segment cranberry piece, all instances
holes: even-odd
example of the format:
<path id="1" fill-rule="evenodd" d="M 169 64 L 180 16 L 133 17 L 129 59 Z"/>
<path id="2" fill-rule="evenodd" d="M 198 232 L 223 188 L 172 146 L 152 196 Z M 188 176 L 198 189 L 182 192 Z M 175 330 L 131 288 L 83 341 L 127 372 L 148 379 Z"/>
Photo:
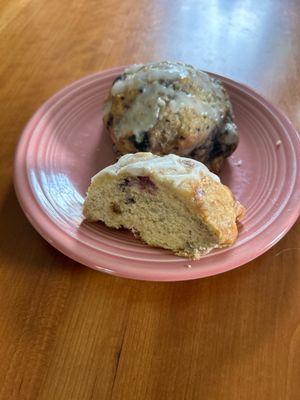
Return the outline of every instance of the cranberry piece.
<path id="1" fill-rule="evenodd" d="M 152 192 L 156 191 L 157 190 L 157 186 L 154 183 L 150 178 L 151 177 L 145 176 L 139 176 L 137 177 L 139 184 L 139 185 L 142 190 L 146 190 Z"/>

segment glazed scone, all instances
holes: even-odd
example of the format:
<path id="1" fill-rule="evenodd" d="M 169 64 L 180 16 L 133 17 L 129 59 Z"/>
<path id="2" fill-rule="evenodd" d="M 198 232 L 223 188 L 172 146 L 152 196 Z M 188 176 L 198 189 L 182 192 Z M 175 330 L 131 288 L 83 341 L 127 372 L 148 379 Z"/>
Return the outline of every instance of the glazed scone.
<path id="1" fill-rule="evenodd" d="M 233 120 L 232 108 L 227 92 L 220 82 L 203 72 L 183 63 L 160 62 L 155 64 L 135 65 L 125 70 L 113 83 L 109 97 L 105 104 L 103 120 L 106 127 L 111 136 L 118 153 L 123 154 L 145 151 L 149 151 L 157 155 L 174 154 L 195 159 L 207 165 L 210 170 L 218 172 L 224 159 L 230 155 L 236 149 L 238 142 L 237 130 Z"/>
<path id="2" fill-rule="evenodd" d="M 128 154 L 121 157 L 117 163 L 104 169 L 93 177 L 84 205 L 83 215 L 90 221 L 102 221 L 108 226 L 114 228 L 127 228 L 149 245 L 169 249 L 178 255 L 195 259 L 215 248 L 229 246 L 235 242 L 238 232 L 236 222 L 238 217 L 242 216 L 244 209 L 239 202 L 235 200 L 229 188 L 222 184 L 217 176 L 209 171 L 205 165 L 194 160 L 173 155 L 158 156 L 148 152 L 133 154 Z"/>

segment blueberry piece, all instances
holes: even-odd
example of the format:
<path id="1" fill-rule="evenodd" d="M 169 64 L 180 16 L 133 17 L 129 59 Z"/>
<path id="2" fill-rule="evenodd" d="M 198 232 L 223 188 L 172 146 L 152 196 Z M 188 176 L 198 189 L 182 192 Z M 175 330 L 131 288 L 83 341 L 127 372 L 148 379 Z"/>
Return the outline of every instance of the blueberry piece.
<path id="1" fill-rule="evenodd" d="M 110 113 L 108 117 L 107 124 L 108 127 L 112 127 L 113 123 L 113 115 Z"/>
<path id="2" fill-rule="evenodd" d="M 135 147 L 138 151 L 144 152 L 148 150 L 149 148 L 149 136 L 147 131 L 145 131 L 140 133 L 141 140 L 139 141 L 136 140 L 136 136 L 134 135 L 129 136 L 128 139 Z"/>
<path id="3" fill-rule="evenodd" d="M 213 147 L 210 153 L 209 157 L 212 159 L 221 155 L 222 155 L 223 151 L 222 145 L 221 144 L 216 137 L 215 139 L 214 137 L 213 142 Z"/>

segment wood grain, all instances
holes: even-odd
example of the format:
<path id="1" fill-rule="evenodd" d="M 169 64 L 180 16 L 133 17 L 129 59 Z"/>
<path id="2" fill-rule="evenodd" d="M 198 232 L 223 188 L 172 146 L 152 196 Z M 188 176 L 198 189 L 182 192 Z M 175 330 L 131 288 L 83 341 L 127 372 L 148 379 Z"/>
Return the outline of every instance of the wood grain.
<path id="1" fill-rule="evenodd" d="M 105 68 L 130 63 L 164 59 L 181 60 L 251 85 L 283 109 L 299 129 L 300 125 L 300 46 L 300 4 L 298 0 L 225 0 L 221 1 L 165 0 L 101 0 L 52 1 L 40 0 L 0 0 L 0 113 L 0 167 L 0 219 L 0 399 L 36 400 L 135 399 L 275 400 L 300 399 L 300 274 L 299 223 L 273 249 L 244 267 L 215 277 L 189 282 L 165 283 L 140 282 L 116 278 L 90 270 L 63 256 L 45 242 L 29 224 L 18 206 L 12 185 L 12 164 L 15 147 L 24 125 L 38 106 L 57 90 L 80 77 Z"/>

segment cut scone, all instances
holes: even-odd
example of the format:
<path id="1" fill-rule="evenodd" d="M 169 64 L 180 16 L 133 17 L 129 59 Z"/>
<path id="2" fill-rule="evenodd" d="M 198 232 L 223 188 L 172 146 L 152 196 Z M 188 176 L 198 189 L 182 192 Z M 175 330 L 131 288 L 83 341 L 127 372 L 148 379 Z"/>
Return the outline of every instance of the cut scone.
<path id="1" fill-rule="evenodd" d="M 108 226 L 114 228 L 128 228 L 149 245 L 171 249 L 175 254 L 195 259 L 215 248 L 229 246 L 235 242 L 238 232 L 236 221 L 244 212 L 244 208 L 239 202 L 235 200 L 229 188 L 220 183 L 219 178 L 208 170 L 206 166 L 197 161 L 177 156 L 172 154 L 160 157 L 151 153 L 138 153 L 123 155 L 117 163 L 106 168 L 93 177 L 84 205 L 84 216 L 90 221 L 102 221 Z"/>

